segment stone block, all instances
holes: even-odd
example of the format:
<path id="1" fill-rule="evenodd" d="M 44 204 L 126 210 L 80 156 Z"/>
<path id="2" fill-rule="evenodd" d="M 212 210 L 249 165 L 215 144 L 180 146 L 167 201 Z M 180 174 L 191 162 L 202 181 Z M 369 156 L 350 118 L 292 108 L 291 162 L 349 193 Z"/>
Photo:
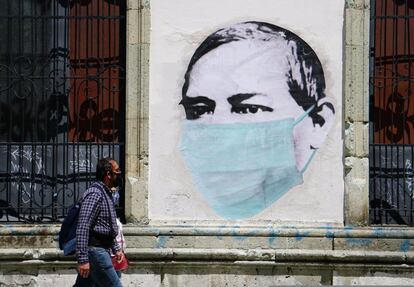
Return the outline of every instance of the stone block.
<path id="1" fill-rule="evenodd" d="M 350 8 L 345 10 L 345 45 L 362 46 L 364 45 L 364 40 L 366 36 L 365 34 L 366 30 L 364 29 L 365 23 L 365 14 L 364 10 L 356 9 L 352 9 Z"/>
<path id="2" fill-rule="evenodd" d="M 346 0 L 345 3 L 345 7 L 348 9 L 368 9 L 370 4 L 370 0 Z"/>
<path id="3" fill-rule="evenodd" d="M 412 272 L 396 272 L 372 271 L 364 273 L 354 269 L 355 270 L 338 271 L 334 271 L 333 276 L 333 285 L 351 286 L 352 285 L 361 285 L 368 286 L 383 285 L 387 286 L 394 285 L 403 286 L 401 285 L 410 286 L 414 285 L 414 277 Z"/>
<path id="4" fill-rule="evenodd" d="M 124 287 L 159 287 L 163 286 L 162 281 L 160 274 L 148 269 L 129 268 L 127 271 L 123 272 L 121 279 L 122 283 Z"/>
<path id="5" fill-rule="evenodd" d="M 125 214 L 128 222 L 133 223 L 148 224 L 148 192 L 146 176 L 138 178 L 130 176 L 132 177 L 127 177 L 126 184 L 126 201 Z M 143 175 L 147 174 L 147 171 L 143 171 Z"/>
<path id="6" fill-rule="evenodd" d="M 354 250 L 375 251 L 382 250 L 380 251 L 406 252 L 414 250 L 414 241 L 409 239 L 404 239 L 382 238 L 354 238 L 350 237 L 348 238 L 335 238 L 334 245 L 335 250 Z"/>
<path id="7" fill-rule="evenodd" d="M 164 278 L 162 286 L 169 287 L 187 286 L 208 287 L 218 286 L 237 287 L 243 286 L 256 287 L 286 285 L 321 285 L 321 275 L 317 272 L 313 273 L 294 270 L 287 268 L 262 267 L 258 266 L 254 267 L 245 267 L 233 268 L 229 266 L 220 266 L 220 268 L 212 266 L 201 266 L 197 268 L 189 268 L 178 270 L 173 270 L 167 269 Z"/>
<path id="8" fill-rule="evenodd" d="M 150 14 L 150 10 L 149 5 L 144 5 L 143 8 L 140 13 L 141 13 L 141 32 L 140 30 L 141 36 L 141 43 L 148 44 L 150 43 L 151 20 Z"/>
<path id="9" fill-rule="evenodd" d="M 369 196 L 368 183 L 369 179 L 368 175 L 369 171 L 368 158 L 363 158 L 347 157 L 345 160 L 345 173 L 346 171 L 345 180 L 345 221 L 346 225 L 359 226 L 368 224 Z"/>
<path id="10" fill-rule="evenodd" d="M 127 10 L 127 44 L 138 44 L 140 41 L 140 36 L 141 30 L 140 32 L 141 27 L 140 22 L 140 10 Z"/>
<path id="11" fill-rule="evenodd" d="M 332 238 L 302 237 L 277 237 L 255 236 L 181 236 L 177 235 L 173 236 L 164 235 L 154 236 L 148 236 L 128 235 L 127 237 L 128 247 L 135 248 L 184 248 L 207 249 L 239 249 L 244 250 L 249 249 L 253 250 L 256 249 L 260 250 L 265 249 L 305 249 L 312 250 L 316 249 L 321 250 L 330 250 L 332 247 Z"/>
<path id="12" fill-rule="evenodd" d="M 368 157 L 369 151 L 369 124 L 358 122 L 353 123 L 347 123 L 345 131 L 345 156 L 364 157 Z"/>
<path id="13" fill-rule="evenodd" d="M 345 82 L 344 86 L 345 98 L 345 120 L 351 122 L 369 122 L 369 116 L 368 112 L 369 110 L 368 89 L 369 85 L 368 78 L 368 61 L 367 59 L 368 47 L 360 46 L 345 46 Z"/>
<path id="14" fill-rule="evenodd" d="M 141 73 L 140 44 L 127 44 L 126 74 L 126 78 L 127 110 L 127 118 L 137 117 L 137 111 L 131 111 L 128 105 L 133 104 L 135 108 L 138 103 L 139 98 L 140 80 Z"/>
<path id="15" fill-rule="evenodd" d="M 127 0 L 127 10 L 138 10 L 140 7 L 141 3 L 140 2 L 142 1 L 138 0 Z"/>
<path id="16" fill-rule="evenodd" d="M 11 236 L 0 236 L 0 248 L 11 248 L 9 247 L 18 248 L 52 248 L 57 247 L 56 236 L 52 235 L 38 236 L 30 235 L 32 236 L 22 235 L 15 235 Z"/>

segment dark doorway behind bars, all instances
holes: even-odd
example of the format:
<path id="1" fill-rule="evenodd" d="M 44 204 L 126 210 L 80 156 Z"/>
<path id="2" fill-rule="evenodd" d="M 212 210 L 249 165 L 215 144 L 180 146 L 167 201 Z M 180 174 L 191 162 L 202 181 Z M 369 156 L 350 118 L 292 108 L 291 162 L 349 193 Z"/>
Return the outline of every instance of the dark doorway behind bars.
<path id="1" fill-rule="evenodd" d="M 104 157 L 116 158 L 124 168 L 125 108 L 125 1 L 117 0 L 0 0 L 0 192 L 0 222 L 57 222 L 64 217 L 69 207 L 77 201 L 94 178 L 97 159 Z M 124 200 L 122 195 L 118 214 L 123 217 Z"/>
<path id="2" fill-rule="evenodd" d="M 371 0 L 371 9 L 370 88 L 370 224 L 394 224 L 414 226 L 414 106 L 414 0 Z"/>

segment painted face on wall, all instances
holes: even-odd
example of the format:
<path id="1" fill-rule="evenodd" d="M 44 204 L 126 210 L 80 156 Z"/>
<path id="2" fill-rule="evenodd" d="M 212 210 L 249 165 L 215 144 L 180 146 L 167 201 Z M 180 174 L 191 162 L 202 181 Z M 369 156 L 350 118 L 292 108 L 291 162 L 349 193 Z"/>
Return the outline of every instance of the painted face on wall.
<path id="1" fill-rule="evenodd" d="M 266 23 L 249 22 L 234 25 L 218 31 L 207 38 L 200 46 L 192 57 L 186 74 L 181 104 L 184 106 L 187 120 L 184 124 L 181 147 L 184 158 L 198 188 L 216 212 L 227 219 L 239 219 L 251 217 L 270 205 L 294 186 L 302 183 L 302 174 L 325 138 L 333 119 L 334 107 L 325 100 L 325 83 L 321 64 L 312 49 L 298 37 L 286 30 Z"/>

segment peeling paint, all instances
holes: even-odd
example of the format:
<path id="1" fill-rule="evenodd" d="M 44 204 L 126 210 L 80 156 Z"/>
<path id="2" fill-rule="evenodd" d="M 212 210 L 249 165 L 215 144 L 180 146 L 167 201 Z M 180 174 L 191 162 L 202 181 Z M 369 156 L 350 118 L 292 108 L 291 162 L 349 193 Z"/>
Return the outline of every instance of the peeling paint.
<path id="1" fill-rule="evenodd" d="M 156 248 L 165 248 L 166 242 L 168 241 L 169 237 L 170 236 L 159 236 L 158 235 L 157 240 Z"/>
<path id="2" fill-rule="evenodd" d="M 400 247 L 400 250 L 404 252 L 408 252 L 410 249 L 411 245 L 411 241 L 408 239 L 407 239 L 403 241 Z"/>
<path id="3" fill-rule="evenodd" d="M 275 242 L 278 236 L 278 231 L 272 228 L 269 229 L 269 233 L 268 242 L 271 247 Z"/>
<path id="4" fill-rule="evenodd" d="M 345 230 L 346 238 L 347 239 L 345 239 L 348 245 L 353 246 L 357 246 L 361 247 L 363 246 L 367 246 L 371 244 L 373 240 L 370 238 L 352 238 L 351 233 L 353 229 L 352 227 L 345 227 L 344 230 Z"/>
<path id="5" fill-rule="evenodd" d="M 334 233 L 333 228 L 331 225 L 328 225 L 325 227 L 326 231 L 325 236 L 328 238 L 332 238 L 334 237 Z"/>
<path id="6" fill-rule="evenodd" d="M 241 226 L 238 225 L 234 226 L 232 231 L 231 232 L 231 236 L 235 237 L 234 238 L 234 240 L 241 241 L 245 240 L 249 237 L 247 236 L 240 236 L 238 233 L 238 232 L 240 228 L 240 227 Z"/>
<path id="7" fill-rule="evenodd" d="M 309 232 L 304 232 L 300 233 L 302 232 L 297 231 L 295 235 L 295 239 L 296 241 L 300 241 L 304 239 L 302 238 L 305 237 L 309 236 L 310 232 L 308 231 Z"/>

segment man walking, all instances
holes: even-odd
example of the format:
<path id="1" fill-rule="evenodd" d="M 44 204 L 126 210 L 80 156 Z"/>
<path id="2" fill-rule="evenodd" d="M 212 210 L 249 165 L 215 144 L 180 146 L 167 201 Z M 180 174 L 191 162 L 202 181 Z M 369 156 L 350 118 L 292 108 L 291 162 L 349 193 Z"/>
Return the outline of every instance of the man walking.
<path id="1" fill-rule="evenodd" d="M 105 158 L 98 161 L 96 169 L 96 182 L 89 187 L 84 194 L 79 216 L 76 234 L 76 255 L 78 263 L 78 270 L 79 274 L 76 281 L 75 286 L 88 286 L 117 287 L 122 285 L 118 276 L 113 267 L 110 254 L 111 249 L 118 261 L 124 260 L 124 255 L 115 239 L 118 232 L 118 228 L 116 222 L 116 215 L 111 192 L 122 183 L 121 171 L 118 164 L 115 160 L 109 158 Z"/>

